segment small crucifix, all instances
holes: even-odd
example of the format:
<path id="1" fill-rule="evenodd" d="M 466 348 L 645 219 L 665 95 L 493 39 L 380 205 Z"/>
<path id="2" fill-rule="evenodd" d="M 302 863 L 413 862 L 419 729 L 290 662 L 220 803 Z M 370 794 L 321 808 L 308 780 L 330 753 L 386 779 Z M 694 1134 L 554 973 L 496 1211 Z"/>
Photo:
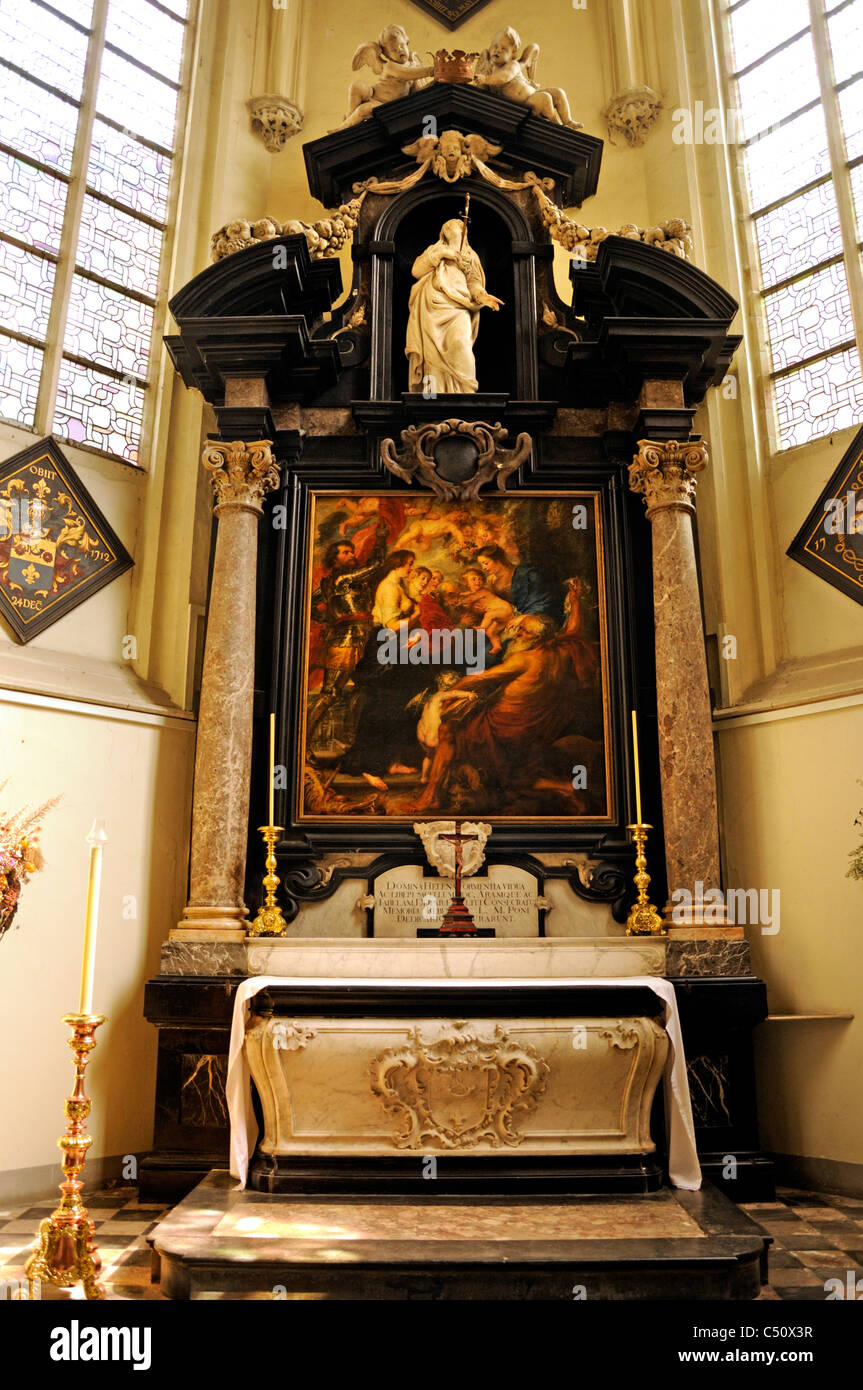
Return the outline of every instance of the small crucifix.
<path id="1" fill-rule="evenodd" d="M 477 929 L 470 912 L 465 903 L 462 894 L 462 875 L 463 867 L 462 848 L 465 843 L 478 840 L 479 836 L 475 834 L 463 834 L 460 829 L 461 823 L 456 821 L 455 831 L 451 833 L 441 833 L 439 838 L 454 845 L 455 864 L 454 873 L 454 896 L 441 925 L 440 935 L 477 935 Z"/>
<path id="2" fill-rule="evenodd" d="M 466 242 L 468 226 L 471 219 L 469 215 L 470 193 L 465 194 L 465 202 L 464 211 L 462 217 L 463 226 L 462 233 L 460 250 L 463 250 Z"/>

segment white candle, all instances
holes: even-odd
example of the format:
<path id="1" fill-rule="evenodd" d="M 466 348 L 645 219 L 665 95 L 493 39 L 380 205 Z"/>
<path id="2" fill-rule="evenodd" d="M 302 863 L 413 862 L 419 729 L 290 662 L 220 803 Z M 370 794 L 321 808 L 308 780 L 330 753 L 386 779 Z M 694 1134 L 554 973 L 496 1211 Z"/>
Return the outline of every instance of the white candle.
<path id="1" fill-rule="evenodd" d="M 102 855 L 103 847 L 107 840 L 103 821 L 95 819 L 86 840 L 90 847 L 89 870 L 79 1009 L 79 1014 L 92 1014 L 96 942 L 101 879 Z"/>
<path id="2" fill-rule="evenodd" d="M 642 815 L 639 758 L 637 723 L 636 710 L 631 711 L 633 741 L 635 785 L 636 793 L 636 822 L 642 825 Z"/>
<path id="3" fill-rule="evenodd" d="M 274 826 L 274 781 L 275 759 L 275 714 L 271 712 L 270 719 L 270 747 L 269 770 L 269 811 L 268 826 Z"/>

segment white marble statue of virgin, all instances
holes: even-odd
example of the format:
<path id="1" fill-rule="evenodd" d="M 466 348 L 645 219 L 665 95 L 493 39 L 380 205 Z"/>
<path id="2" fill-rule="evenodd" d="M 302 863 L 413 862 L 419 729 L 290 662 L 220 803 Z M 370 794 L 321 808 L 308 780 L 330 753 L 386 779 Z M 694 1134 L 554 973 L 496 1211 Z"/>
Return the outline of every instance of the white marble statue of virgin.
<path id="1" fill-rule="evenodd" d="M 476 393 L 478 386 L 473 346 L 478 332 L 480 309 L 485 306 L 497 311 L 503 302 L 486 292 L 484 271 L 478 255 L 467 241 L 465 223 L 455 217 L 443 224 L 438 241 L 424 250 L 413 263 L 412 274 L 417 282 L 411 290 L 405 351 L 409 361 L 409 391 L 428 394 Z"/>

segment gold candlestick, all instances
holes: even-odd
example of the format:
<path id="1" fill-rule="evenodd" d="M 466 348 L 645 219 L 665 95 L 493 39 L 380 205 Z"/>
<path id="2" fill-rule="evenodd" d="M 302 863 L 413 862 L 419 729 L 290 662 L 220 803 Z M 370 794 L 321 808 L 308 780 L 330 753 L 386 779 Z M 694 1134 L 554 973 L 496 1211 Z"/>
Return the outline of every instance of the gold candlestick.
<path id="1" fill-rule="evenodd" d="M 287 925 L 274 893 L 281 881 L 275 872 L 277 861 L 274 850 L 277 838 L 283 827 L 271 824 L 258 828 L 264 839 L 267 850 L 266 861 L 266 873 L 262 880 L 266 895 L 265 901 L 248 930 L 249 936 L 270 935 L 286 935 Z"/>
<path id="2" fill-rule="evenodd" d="M 95 1242 L 95 1226 L 80 1196 L 83 1186 L 81 1175 L 92 1139 L 86 1132 L 86 1122 L 92 1105 L 84 1090 L 84 1076 L 90 1053 L 97 1044 L 93 1033 L 106 1017 L 90 1013 L 66 1014 L 61 1020 L 72 1028 L 73 1035 L 69 1042 L 75 1057 L 75 1082 L 72 1094 L 63 1102 L 67 1121 L 66 1134 L 57 1141 L 63 1153 L 62 1166 L 65 1177 L 59 1186 L 62 1197 L 56 1210 L 40 1223 L 38 1244 L 25 1264 L 30 1300 L 34 1297 L 33 1285 L 36 1280 L 49 1282 L 60 1288 L 68 1288 L 82 1283 L 87 1300 L 105 1299 L 105 1289 L 98 1281 L 102 1263 Z"/>
<path id="3" fill-rule="evenodd" d="M 647 862 L 645 851 L 647 832 L 654 827 L 640 821 L 627 827 L 633 834 L 636 846 L 636 872 L 634 880 L 638 890 L 638 896 L 627 917 L 626 932 L 627 936 L 638 935 L 666 935 L 667 931 L 660 914 L 650 901 L 647 894 L 650 878 L 646 868 Z"/>

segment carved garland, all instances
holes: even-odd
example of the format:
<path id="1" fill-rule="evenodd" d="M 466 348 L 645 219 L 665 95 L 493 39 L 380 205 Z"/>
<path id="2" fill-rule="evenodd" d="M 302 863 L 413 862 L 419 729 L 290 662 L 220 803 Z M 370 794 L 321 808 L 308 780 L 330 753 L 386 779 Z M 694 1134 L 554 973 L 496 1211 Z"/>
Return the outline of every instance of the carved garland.
<path id="1" fill-rule="evenodd" d="M 313 224 L 297 219 L 282 223 L 268 216 L 252 222 L 240 218 L 220 228 L 211 239 L 212 260 L 217 261 L 237 251 L 283 235 L 304 234 L 313 260 L 337 255 L 347 243 L 358 223 L 361 206 L 367 193 L 389 196 L 409 190 L 429 174 L 451 184 L 475 175 L 503 191 L 531 190 L 538 204 L 541 218 L 551 237 L 569 251 L 588 261 L 595 260 L 601 242 L 613 234 L 640 241 L 685 259 L 691 259 L 693 248 L 690 224 L 677 217 L 644 230 L 626 223 L 615 233 L 601 227 L 591 229 L 575 221 L 557 207 L 548 194 L 553 191 L 554 181 L 527 170 L 522 180 L 506 179 L 487 164 L 502 150 L 479 135 L 449 130 L 437 136 L 426 136 L 403 148 L 403 153 L 414 156 L 418 167 L 402 179 L 381 181 L 375 177 L 353 184 L 354 198 Z"/>

